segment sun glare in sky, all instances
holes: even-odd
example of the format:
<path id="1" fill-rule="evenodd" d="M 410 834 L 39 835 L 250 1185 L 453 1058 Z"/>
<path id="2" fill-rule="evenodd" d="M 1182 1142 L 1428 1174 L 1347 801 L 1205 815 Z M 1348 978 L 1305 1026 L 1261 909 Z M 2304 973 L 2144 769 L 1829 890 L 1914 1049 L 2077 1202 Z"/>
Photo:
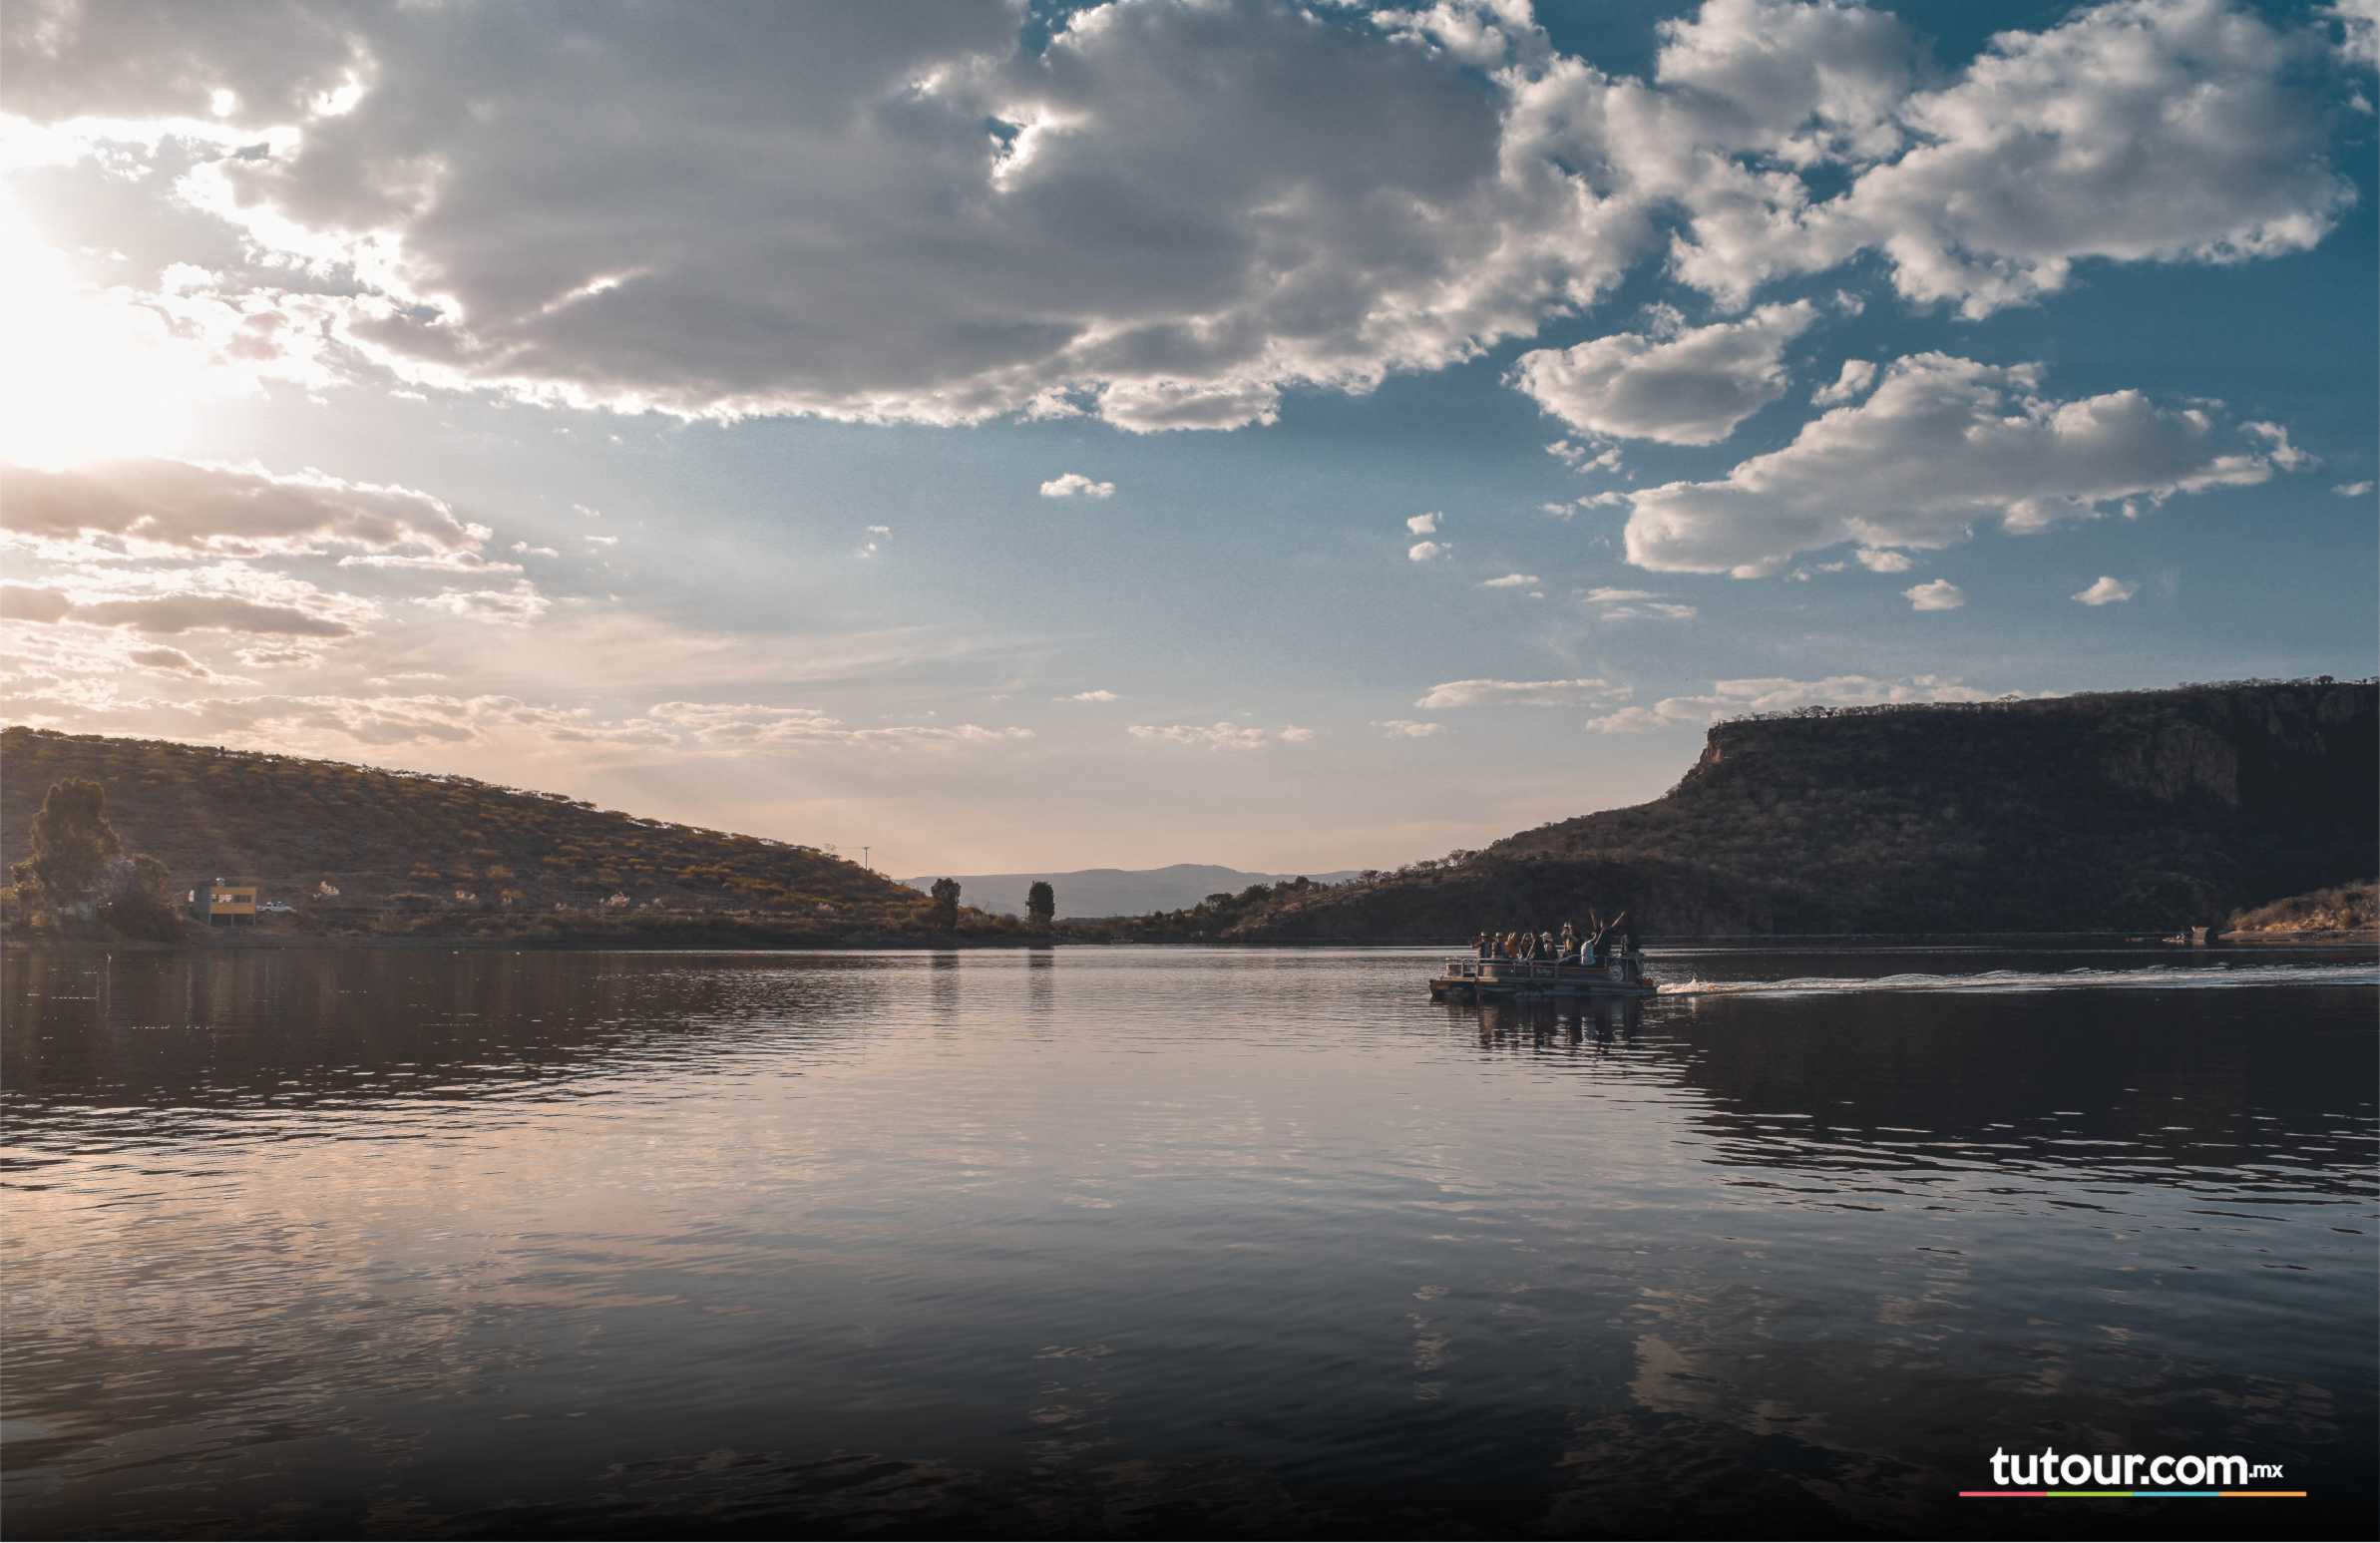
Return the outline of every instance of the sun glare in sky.
<path id="1" fill-rule="evenodd" d="M 172 334 L 165 314 L 81 280 L 65 255 L 44 244 L 13 205 L 0 202 L 0 334 L 9 338 L 9 362 L 0 373 L 0 458 L 52 468 L 112 457 L 179 453 L 190 449 L 205 403 L 222 389 L 223 377 Z"/>

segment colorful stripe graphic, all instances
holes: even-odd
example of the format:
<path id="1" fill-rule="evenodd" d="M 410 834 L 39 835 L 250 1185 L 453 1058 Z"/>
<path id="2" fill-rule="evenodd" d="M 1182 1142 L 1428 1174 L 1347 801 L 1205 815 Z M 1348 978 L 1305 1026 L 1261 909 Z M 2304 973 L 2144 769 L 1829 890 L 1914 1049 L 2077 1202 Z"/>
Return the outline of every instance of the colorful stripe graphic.
<path id="1" fill-rule="evenodd" d="M 2030 1489 L 2026 1490 L 1985 1490 L 1957 1492 L 1959 1498 L 2306 1498 L 2309 1492 L 2277 1490 L 2146 1489 L 2082 1490 Z"/>

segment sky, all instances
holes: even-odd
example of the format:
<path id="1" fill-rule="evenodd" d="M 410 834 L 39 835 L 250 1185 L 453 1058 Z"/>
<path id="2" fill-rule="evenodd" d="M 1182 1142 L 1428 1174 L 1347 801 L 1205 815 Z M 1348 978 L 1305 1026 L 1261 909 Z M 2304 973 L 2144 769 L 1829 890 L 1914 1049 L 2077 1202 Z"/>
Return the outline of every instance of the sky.
<path id="1" fill-rule="evenodd" d="M 2371 675 L 2380 628 L 2380 235 L 2374 108 L 2380 1 L 2125 0 L 2103 5 L 1453 0 L 1420 9 L 1291 0 L 1121 0 L 1107 5 L 13 4 L 0 30 L 0 718 L 465 774 L 672 819 L 833 846 L 895 874 L 1214 862 L 1270 872 L 1394 866 L 1666 790 L 1718 719 L 1807 705 L 1969 699 L 2256 676 Z"/>

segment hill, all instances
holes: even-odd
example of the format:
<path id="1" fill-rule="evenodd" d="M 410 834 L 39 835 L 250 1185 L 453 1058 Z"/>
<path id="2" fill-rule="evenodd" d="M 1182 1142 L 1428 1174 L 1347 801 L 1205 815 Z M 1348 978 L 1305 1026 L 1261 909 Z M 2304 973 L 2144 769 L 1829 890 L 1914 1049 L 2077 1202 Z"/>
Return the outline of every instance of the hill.
<path id="1" fill-rule="evenodd" d="M 1058 917 L 1082 919 L 1128 916 L 1190 908 L 1217 894 L 1235 895 L 1251 886 L 1290 883 L 1298 876 L 1247 872 L 1216 865 L 1180 864 L 1141 870 L 1098 868 L 1063 872 L 955 875 L 969 903 L 995 914 L 1021 917 L 1026 893 L 1035 881 L 1052 885 Z M 1357 877 L 1353 870 L 1311 876 L 1314 883 L 1334 883 Z M 913 890 L 925 891 L 938 876 L 926 876 L 901 881 Z"/>
<path id="2" fill-rule="evenodd" d="M 2280 941 L 2342 937 L 2370 937 L 2380 925 L 2380 883 L 2367 881 L 2279 899 L 2233 915 L 2225 922 L 2226 935 L 2248 941 Z"/>
<path id="3" fill-rule="evenodd" d="M 1272 942 L 1421 942 L 1467 939 L 1481 927 L 1543 926 L 1627 906 L 1642 933 L 1681 936 L 2139 929 L 2214 923 L 2235 909 L 2372 876 L 2380 843 L 2380 684 L 2256 681 L 2019 701 L 1799 711 L 1715 725 L 1698 764 L 1661 800 L 1551 823 L 1472 851 L 1348 884 L 1272 890 L 1134 923 L 1108 934 Z"/>
<path id="4" fill-rule="evenodd" d="M 921 895 L 820 848 L 642 819 L 565 797 L 467 779 L 168 742 L 11 728 L 0 734 L 0 853 L 23 853 L 29 824 L 53 782 L 74 776 L 106 788 L 109 818 L 129 849 L 164 860 L 175 892 L 217 877 L 257 880 L 265 899 L 293 903 L 298 915 L 278 925 L 306 930 L 631 941 L 837 941 L 924 936 L 929 905 Z M 969 924 L 1013 932 L 978 915 Z"/>

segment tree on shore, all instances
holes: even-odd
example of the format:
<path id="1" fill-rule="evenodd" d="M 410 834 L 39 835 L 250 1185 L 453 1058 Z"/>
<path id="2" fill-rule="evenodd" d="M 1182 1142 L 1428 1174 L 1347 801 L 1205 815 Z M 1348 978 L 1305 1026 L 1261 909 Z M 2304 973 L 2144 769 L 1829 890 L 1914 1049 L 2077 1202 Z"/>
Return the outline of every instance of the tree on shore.
<path id="1" fill-rule="evenodd" d="M 1026 902 L 1026 910 L 1029 921 L 1038 928 L 1046 929 L 1051 926 L 1054 918 L 1054 890 L 1047 881 L 1035 881 L 1029 887 Z"/>
<path id="2" fill-rule="evenodd" d="M 95 913 L 110 866 L 122 855 L 122 842 L 106 818 L 106 794 L 100 783 L 70 777 L 52 784 L 28 831 L 26 857 L 11 867 L 10 875 L 28 906 L 55 919 L 89 920 Z"/>
<path id="3" fill-rule="evenodd" d="M 163 863 L 148 855 L 129 856 L 107 817 L 105 787 L 87 779 L 69 778 L 53 783 L 27 832 L 27 856 L 9 868 L 20 906 L 50 923 L 100 921 L 135 937 L 171 937 L 179 925 L 167 888 L 171 876 Z"/>
<path id="4" fill-rule="evenodd" d="M 930 892 L 933 903 L 932 920 L 937 931 L 955 932 L 957 928 L 961 886 L 956 880 L 946 877 L 935 880 Z"/>

